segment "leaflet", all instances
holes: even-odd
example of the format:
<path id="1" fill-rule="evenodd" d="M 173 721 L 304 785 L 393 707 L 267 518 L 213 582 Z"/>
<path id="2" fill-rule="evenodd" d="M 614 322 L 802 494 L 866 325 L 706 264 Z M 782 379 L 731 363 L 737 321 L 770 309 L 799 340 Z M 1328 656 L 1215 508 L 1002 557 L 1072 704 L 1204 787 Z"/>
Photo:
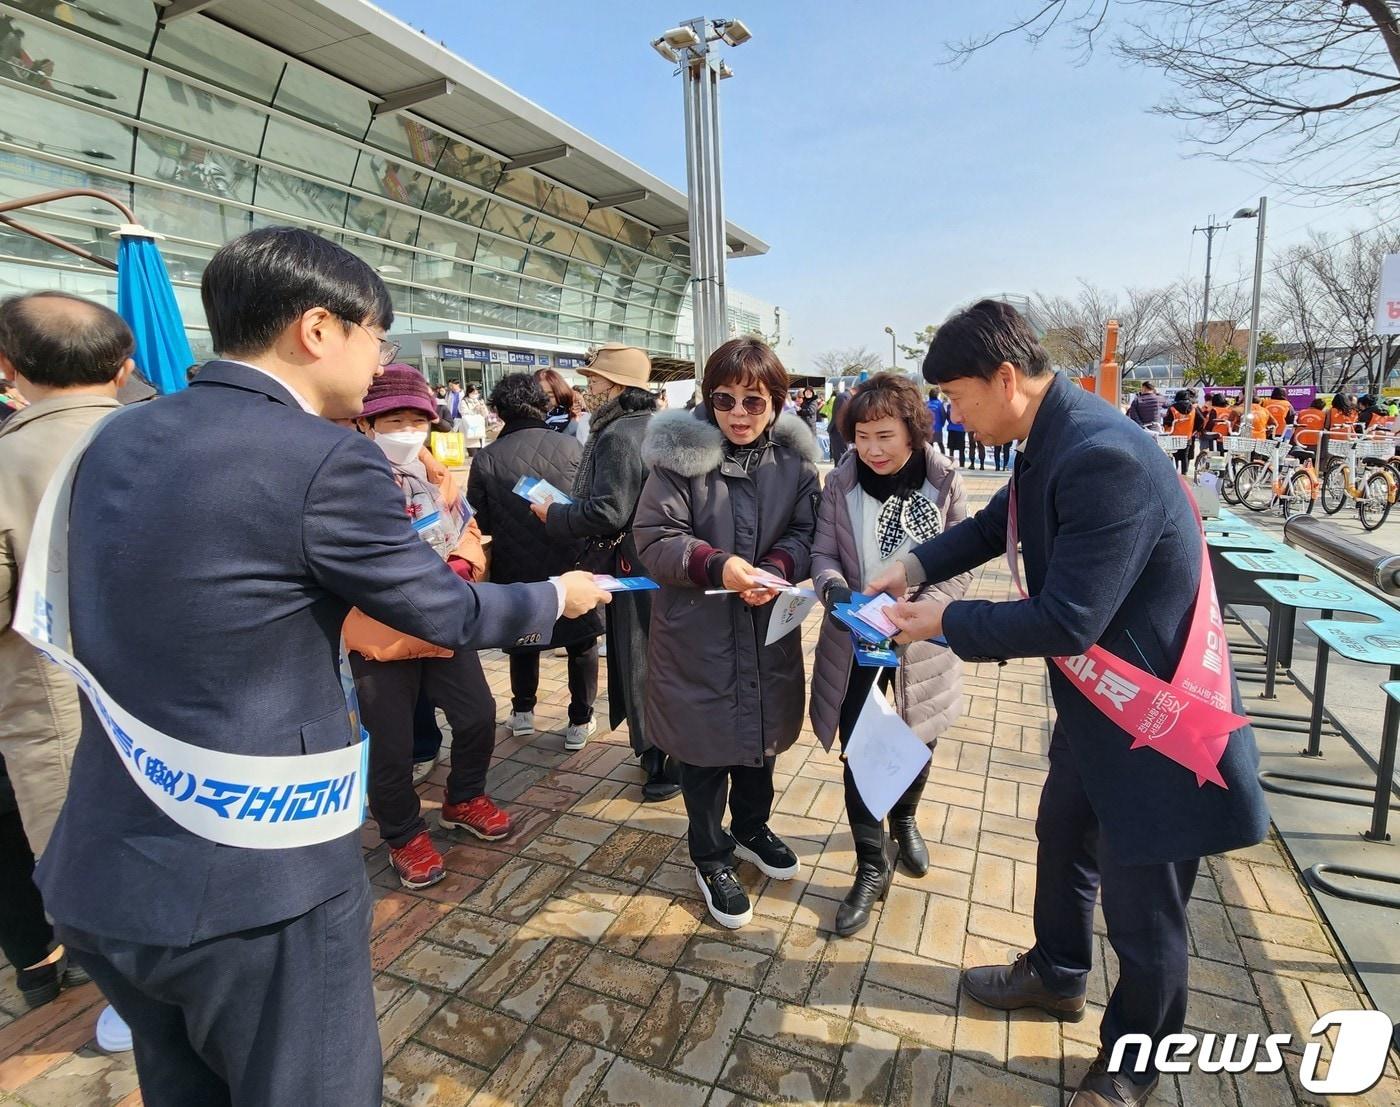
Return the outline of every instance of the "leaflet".
<path id="1" fill-rule="evenodd" d="M 628 592 L 635 591 L 656 590 L 661 587 L 658 583 L 648 578 L 639 576 L 619 578 L 604 574 L 594 574 L 593 581 L 600 589 L 606 592 Z"/>
<path id="2" fill-rule="evenodd" d="M 549 502 L 564 504 L 573 504 L 572 499 L 549 482 L 538 477 L 522 476 L 513 488 L 514 493 L 534 504 L 543 504 Z"/>
<path id="3" fill-rule="evenodd" d="M 815 594 L 805 595 L 801 589 L 794 589 L 774 602 L 764 644 L 771 645 L 799 627 L 818 601 Z"/>

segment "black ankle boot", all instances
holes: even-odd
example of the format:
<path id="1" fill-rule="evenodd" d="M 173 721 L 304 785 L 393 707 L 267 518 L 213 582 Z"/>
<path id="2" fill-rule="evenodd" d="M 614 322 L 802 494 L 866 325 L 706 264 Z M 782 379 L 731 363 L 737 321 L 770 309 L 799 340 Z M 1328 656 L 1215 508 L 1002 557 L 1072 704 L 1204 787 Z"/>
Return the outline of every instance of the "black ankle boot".
<path id="1" fill-rule="evenodd" d="M 918 828 L 915 813 L 897 814 L 892 812 L 889 817 L 890 834 L 898 848 L 898 857 L 913 875 L 921 877 L 929 871 L 930 861 L 926 844 Z"/>
<path id="2" fill-rule="evenodd" d="M 675 763 L 662 751 L 654 747 L 641 754 L 641 765 L 648 777 L 642 788 L 643 802 L 649 803 L 660 802 L 671 798 L 681 791 Z"/>
<path id="3" fill-rule="evenodd" d="M 876 902 L 885 900 L 894 874 L 894 862 L 885 848 L 875 857 L 859 857 L 854 885 L 838 908 L 835 921 L 835 933 L 842 937 L 851 936 L 864 928 L 869 921 L 871 909 Z"/>
<path id="4" fill-rule="evenodd" d="M 45 1005 L 58 997 L 66 965 L 66 957 L 56 962 L 16 971 L 16 983 L 27 1006 L 32 1009 Z"/>

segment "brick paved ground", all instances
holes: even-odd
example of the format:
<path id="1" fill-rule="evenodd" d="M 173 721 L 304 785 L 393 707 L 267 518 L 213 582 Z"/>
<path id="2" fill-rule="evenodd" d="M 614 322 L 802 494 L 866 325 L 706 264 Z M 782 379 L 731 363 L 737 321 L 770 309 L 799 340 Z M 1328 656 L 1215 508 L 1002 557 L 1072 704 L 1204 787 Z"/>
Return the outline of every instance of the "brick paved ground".
<path id="1" fill-rule="evenodd" d="M 1049 730 L 1044 667 L 1033 663 L 968 668 L 966 714 L 939 744 L 920 820 L 935 866 L 923 880 L 900 875 L 877 920 L 855 939 L 830 935 L 836 905 L 849 886 L 855 858 L 844 822 L 839 764 L 807 734 L 779 763 L 777 812 L 771 825 L 799 852 L 804 870 L 794 882 L 768 881 L 747 865 L 739 873 L 755 902 L 755 922 L 736 933 L 708 921 L 688 864 L 680 799 L 656 807 L 640 805 L 640 774 L 621 734 L 603 735 L 578 754 L 563 752 L 564 662 L 548 656 L 541 678 L 540 733 L 527 742 L 501 739 L 489 786 L 517 819 L 513 838 L 488 847 L 460 833 L 434 830 L 451 871 L 445 882 L 417 894 L 400 889 L 373 834 L 365 833 L 366 859 L 377 892 L 373 952 L 388 1102 L 418 1107 L 603 1106 L 738 1107 L 756 1103 L 1062 1105 L 1092 1058 L 1114 961 L 1101 930 L 1088 1019 L 1077 1025 L 990 1011 L 958 994 L 959 967 L 1007 960 L 1031 941 L 1035 812 Z M 1271 842 L 1208 864 L 1191 905 L 1192 989 L 1188 1026 L 1205 1032 L 1290 1032 L 1300 1044 L 1319 1013 L 1366 1004 L 1284 854 Z M 103 1056 L 90 1043 L 100 1000 L 90 985 L 25 1015 L 7 968 L 0 972 L 0 1105 L 138 1105 L 132 1060 Z M 1299 1047 L 1293 1047 L 1285 1075 L 1188 1075 L 1164 1083 L 1154 1103 L 1224 1107 L 1314 1102 L 1297 1083 Z M 1003 599 L 1010 586 L 1006 573 L 989 566 L 979 575 L 975 595 Z M 509 678 L 502 655 L 483 656 L 503 717 Z M 1400 1104 L 1400 1082 L 1393 1065 L 1381 1085 L 1356 1103 Z M 430 809 L 441 803 L 442 766 L 421 790 Z M 804 629 L 809 654 L 815 643 L 816 617 Z"/>

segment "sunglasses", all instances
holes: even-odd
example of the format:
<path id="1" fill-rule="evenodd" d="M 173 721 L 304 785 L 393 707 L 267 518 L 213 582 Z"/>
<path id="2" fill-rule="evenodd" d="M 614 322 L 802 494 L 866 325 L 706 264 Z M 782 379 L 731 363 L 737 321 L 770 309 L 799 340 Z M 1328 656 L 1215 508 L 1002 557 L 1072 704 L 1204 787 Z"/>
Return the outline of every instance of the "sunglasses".
<path id="1" fill-rule="evenodd" d="M 728 412 L 733 410 L 739 401 L 737 397 L 730 393 L 722 392 L 713 392 L 709 398 L 710 406 L 716 411 Z M 743 398 L 742 403 L 743 410 L 748 414 L 757 416 L 765 413 L 768 409 L 769 402 L 767 397 L 750 395 Z"/>

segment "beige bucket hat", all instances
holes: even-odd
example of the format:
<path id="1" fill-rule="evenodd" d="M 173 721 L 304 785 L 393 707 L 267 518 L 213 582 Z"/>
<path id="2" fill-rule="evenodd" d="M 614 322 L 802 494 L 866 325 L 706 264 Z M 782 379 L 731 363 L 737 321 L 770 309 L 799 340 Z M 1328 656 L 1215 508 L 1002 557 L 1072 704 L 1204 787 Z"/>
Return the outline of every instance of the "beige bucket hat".
<path id="1" fill-rule="evenodd" d="M 648 388 L 651 369 L 651 361 L 646 351 L 640 348 L 610 343 L 599 347 L 592 354 L 587 364 L 579 371 L 585 375 L 597 375 L 615 384 L 625 387 Z"/>

